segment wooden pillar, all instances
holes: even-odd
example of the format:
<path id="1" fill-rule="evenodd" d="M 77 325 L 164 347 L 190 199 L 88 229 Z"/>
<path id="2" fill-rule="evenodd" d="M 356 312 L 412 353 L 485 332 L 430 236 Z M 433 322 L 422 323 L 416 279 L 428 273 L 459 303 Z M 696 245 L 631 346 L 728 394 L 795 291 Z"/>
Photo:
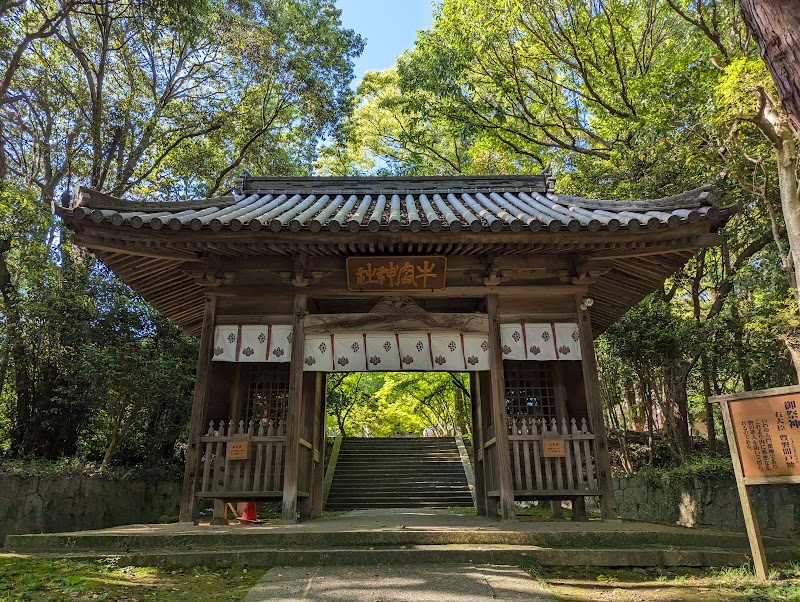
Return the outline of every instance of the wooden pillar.
<path id="1" fill-rule="evenodd" d="M 242 420 L 244 420 L 242 413 L 243 389 L 242 376 L 243 369 L 242 364 L 238 363 L 234 365 L 234 377 L 232 382 L 230 416 L 230 420 L 237 424 Z M 249 427 L 245 424 L 245 431 Z"/>
<path id="2" fill-rule="evenodd" d="M 299 456 L 299 442 L 303 409 L 303 374 L 304 318 L 308 298 L 303 294 L 297 294 L 294 299 L 292 342 L 287 415 L 287 431 L 282 512 L 283 519 L 289 521 L 296 521 L 298 484 Z"/>
<path id="3" fill-rule="evenodd" d="M 314 431 L 314 442 L 315 456 L 314 471 L 312 485 L 312 509 L 311 514 L 312 518 L 320 518 L 323 513 L 323 498 L 325 467 L 326 444 L 325 429 L 326 397 L 327 390 L 326 383 L 326 373 L 318 372 L 315 389 L 315 401 L 316 405 Z"/>
<path id="4" fill-rule="evenodd" d="M 478 382 L 480 397 L 481 413 L 482 439 L 484 446 L 488 438 L 488 427 L 493 424 L 493 414 L 491 394 L 490 372 L 487 371 L 480 374 Z M 484 502 L 487 518 L 498 518 L 498 511 L 497 513 L 498 502 L 497 498 L 490 498 L 488 495 L 488 484 L 493 480 L 489 478 L 489 474 L 496 471 L 496 467 L 489 461 L 484 448 L 483 474 L 484 486 Z"/>
<path id="5" fill-rule="evenodd" d="M 305 372 L 303 376 L 303 400 L 301 426 L 301 438 L 311 445 L 311 449 L 301 454 L 301 460 L 298 465 L 298 482 L 304 485 L 304 490 L 308 495 L 299 500 L 300 520 L 308 520 L 312 518 L 312 510 L 314 491 L 315 463 L 318 456 L 315 443 L 316 437 L 318 380 L 319 372 Z"/>
<path id="6" fill-rule="evenodd" d="M 497 468 L 500 491 L 499 512 L 502 519 L 511 519 L 515 518 L 513 485 L 507 423 L 507 410 L 505 400 L 505 389 L 497 295 L 487 295 L 487 309 L 489 324 L 490 384 L 490 394 L 495 428 Z"/>
<path id="7" fill-rule="evenodd" d="M 601 495 L 601 514 L 604 519 L 613 519 L 617 517 L 606 431 L 604 423 L 602 406 L 591 322 L 588 310 L 581 309 L 583 294 L 577 294 L 576 299 L 576 308 L 578 320 L 582 358 L 581 362 L 585 389 L 588 419 L 589 424 L 595 437 L 596 462 L 598 473 L 598 478 Z"/>
<path id="8" fill-rule="evenodd" d="M 184 477 L 182 489 L 179 520 L 184 523 L 194 521 L 197 515 L 196 480 L 201 451 L 200 439 L 206 429 L 206 416 L 208 403 L 209 383 L 215 325 L 216 305 L 216 295 L 206 294 L 205 305 L 198 357 L 190 423 L 188 436 Z"/>
<path id="9" fill-rule="evenodd" d="M 478 372 L 470 372 L 470 389 L 472 420 L 473 473 L 474 477 L 476 512 L 478 516 L 486 516 L 486 507 L 484 471 L 484 465 L 482 457 L 483 449 L 483 430 L 481 400 L 479 376 Z"/>

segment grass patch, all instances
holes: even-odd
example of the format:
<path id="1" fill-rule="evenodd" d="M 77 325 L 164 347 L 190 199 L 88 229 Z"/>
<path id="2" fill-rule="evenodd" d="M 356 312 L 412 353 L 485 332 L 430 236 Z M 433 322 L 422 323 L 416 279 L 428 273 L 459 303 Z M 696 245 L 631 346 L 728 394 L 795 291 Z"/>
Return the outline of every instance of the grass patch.
<path id="1" fill-rule="evenodd" d="M 263 575 L 266 570 L 241 568 L 210 570 L 198 567 L 172 570 L 150 567 L 119 567 L 113 558 L 98 562 L 79 562 L 66 559 L 45 559 L 14 555 L 0 555 L 0 602 L 23 601 L 92 600 L 137 602 L 218 600 L 223 601 L 240 601 Z"/>
<path id="2" fill-rule="evenodd" d="M 474 506 L 467 507 L 448 507 L 448 512 L 453 514 L 462 515 L 476 515 L 476 510 Z"/>
<path id="3" fill-rule="evenodd" d="M 546 584 L 554 599 L 586 602 L 602 599 L 612 599 L 616 601 L 685 602 L 709 602 L 719 600 L 758 602 L 787 602 L 800 600 L 800 563 L 788 563 L 771 567 L 769 581 L 763 583 L 758 580 L 750 566 L 701 569 L 693 568 L 672 568 L 668 569 L 646 568 L 613 569 L 598 567 L 544 567 L 532 565 L 522 567 L 536 579 Z"/>

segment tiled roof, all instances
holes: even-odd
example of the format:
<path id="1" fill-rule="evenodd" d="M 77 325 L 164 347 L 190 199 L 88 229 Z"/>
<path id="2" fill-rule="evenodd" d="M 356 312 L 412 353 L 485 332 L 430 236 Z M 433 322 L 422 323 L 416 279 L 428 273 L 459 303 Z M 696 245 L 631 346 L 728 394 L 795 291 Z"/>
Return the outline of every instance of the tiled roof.
<path id="1" fill-rule="evenodd" d="M 675 196 L 643 201 L 598 200 L 555 194 L 549 177 L 540 175 L 525 177 L 400 178 L 240 178 L 232 196 L 196 201 L 161 203 L 129 202 L 87 189 L 81 189 L 72 208 L 60 208 L 58 213 L 78 220 L 89 219 L 124 227 L 161 229 L 283 231 L 372 231 L 451 231 L 493 232 L 530 230 L 607 231 L 670 228 L 703 220 L 715 221 L 727 217 L 733 210 L 719 207 L 711 187 L 698 188 Z"/>

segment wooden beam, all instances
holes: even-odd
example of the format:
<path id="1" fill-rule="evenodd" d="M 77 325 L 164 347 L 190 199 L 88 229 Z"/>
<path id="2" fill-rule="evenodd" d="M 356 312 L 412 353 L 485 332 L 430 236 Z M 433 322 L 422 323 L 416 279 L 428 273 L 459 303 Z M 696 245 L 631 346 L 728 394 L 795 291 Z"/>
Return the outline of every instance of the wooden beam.
<path id="1" fill-rule="evenodd" d="M 582 310 L 583 295 L 576 295 L 575 299 L 578 322 L 582 358 L 581 363 L 585 389 L 588 420 L 591 429 L 595 437 L 596 462 L 598 474 L 598 480 L 601 493 L 601 514 L 604 519 L 616 519 L 617 517 L 609 452 L 606 431 L 603 418 L 602 404 L 595 352 L 593 342 L 591 321 L 588 310 Z"/>
<path id="2" fill-rule="evenodd" d="M 293 316 L 286 314 L 221 314 L 217 316 L 216 324 L 221 325 L 289 325 L 293 323 Z"/>
<path id="3" fill-rule="evenodd" d="M 292 337 L 292 345 L 287 415 L 287 437 L 285 461 L 282 512 L 283 520 L 295 522 L 297 509 L 299 465 L 299 445 L 302 415 L 303 391 L 303 375 L 304 317 L 307 305 L 307 296 L 303 294 L 297 294 L 294 301 L 294 313 Z"/>
<path id="4" fill-rule="evenodd" d="M 168 260 L 191 262 L 197 262 L 202 261 L 201 257 L 195 253 L 172 250 L 155 246 L 144 246 L 122 241 L 112 243 L 89 237 L 88 235 L 75 233 L 73 236 L 74 243 L 92 250 L 106 251 L 138 256 L 158 258 Z"/>
<path id="5" fill-rule="evenodd" d="M 407 291 L 409 290 L 398 291 L 397 295 L 415 298 L 479 298 L 489 295 L 494 295 L 514 297 L 549 297 L 561 295 L 571 296 L 577 293 L 586 293 L 589 285 L 579 285 L 565 284 L 563 285 L 540 285 L 520 286 L 510 285 L 486 286 L 482 285 L 470 286 L 452 286 L 440 291 L 422 290 Z M 355 292 L 347 290 L 344 286 L 311 286 L 302 289 L 304 294 L 310 298 L 325 299 L 348 299 L 381 298 L 394 295 L 385 291 L 367 291 Z M 214 293 L 222 297 L 247 296 L 264 296 L 264 288 L 251 286 L 247 287 L 238 285 L 224 285 L 213 289 Z"/>
<path id="6" fill-rule="evenodd" d="M 463 332 L 488 333 L 488 320 L 485 314 L 473 313 L 469 314 L 413 312 L 415 313 L 383 314 L 378 313 L 356 314 L 311 314 L 305 317 L 305 329 L 307 333 L 325 333 L 337 331 L 344 329 L 358 329 L 365 332 L 376 331 L 389 331 L 393 332 L 414 330 L 441 331 L 451 331 L 456 330 Z"/>
<path id="7" fill-rule="evenodd" d="M 507 411 L 505 399 L 505 389 L 500 330 L 500 323 L 498 313 L 498 295 L 488 295 L 486 300 L 488 317 L 490 322 L 489 330 L 490 362 L 490 393 L 495 427 L 497 470 L 500 491 L 499 504 L 499 511 L 502 519 L 511 519 L 515 518 L 514 501 L 514 496 L 507 422 Z"/>
<path id="8" fill-rule="evenodd" d="M 193 522 L 197 515 L 196 484 L 196 477 L 201 451 L 200 439 L 205 430 L 206 413 L 208 402 L 211 363 L 214 331 L 214 321 L 216 309 L 216 296 L 208 295 L 205 300 L 205 305 L 197 366 L 187 447 L 185 467 L 180 509 L 180 522 Z"/>

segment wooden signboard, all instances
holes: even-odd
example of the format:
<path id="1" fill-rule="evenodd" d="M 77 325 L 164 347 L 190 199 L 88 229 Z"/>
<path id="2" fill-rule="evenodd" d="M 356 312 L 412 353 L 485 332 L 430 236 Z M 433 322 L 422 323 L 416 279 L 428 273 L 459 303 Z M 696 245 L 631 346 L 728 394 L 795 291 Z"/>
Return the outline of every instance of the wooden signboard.
<path id="1" fill-rule="evenodd" d="M 754 485 L 800 483 L 800 386 L 795 386 L 709 397 L 710 402 L 719 403 L 727 436 L 744 517 L 756 571 L 760 579 L 766 579 L 767 564 L 759 527 L 747 487 Z"/>
<path id="2" fill-rule="evenodd" d="M 770 397 L 742 400 L 730 400 L 728 404 L 742 467 L 743 475 L 747 484 L 755 484 L 759 482 L 776 482 L 768 477 L 800 476 L 800 394 L 783 394 Z"/>
<path id="3" fill-rule="evenodd" d="M 445 289 L 446 260 L 444 256 L 404 256 L 399 257 L 348 257 L 346 262 L 348 287 L 349 291 L 379 291 L 396 292 L 420 290 L 441 290 Z"/>
<path id="4" fill-rule="evenodd" d="M 543 457 L 548 458 L 558 458 L 565 457 L 565 442 L 563 439 L 549 438 L 544 438 L 542 441 Z"/>
<path id="5" fill-rule="evenodd" d="M 249 441 L 244 437 L 240 439 L 237 438 L 227 443 L 226 450 L 226 457 L 230 460 L 245 460 L 249 459 Z"/>

